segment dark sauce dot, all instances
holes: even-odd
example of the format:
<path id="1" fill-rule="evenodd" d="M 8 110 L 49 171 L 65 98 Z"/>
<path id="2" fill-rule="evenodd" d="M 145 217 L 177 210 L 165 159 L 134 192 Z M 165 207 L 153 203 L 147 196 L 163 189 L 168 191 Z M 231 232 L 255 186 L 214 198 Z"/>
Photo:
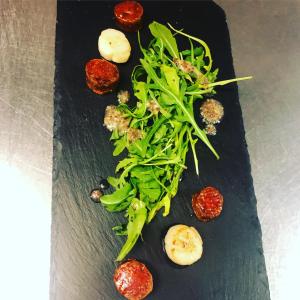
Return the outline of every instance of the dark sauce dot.
<path id="1" fill-rule="evenodd" d="M 100 203 L 100 198 L 103 194 L 101 190 L 99 189 L 93 189 L 90 194 L 90 198 L 93 202 L 98 203 Z"/>
<path id="2" fill-rule="evenodd" d="M 106 179 L 101 179 L 100 184 L 99 182 L 100 188 L 101 190 L 105 190 L 109 188 L 110 186 L 110 185 Z"/>

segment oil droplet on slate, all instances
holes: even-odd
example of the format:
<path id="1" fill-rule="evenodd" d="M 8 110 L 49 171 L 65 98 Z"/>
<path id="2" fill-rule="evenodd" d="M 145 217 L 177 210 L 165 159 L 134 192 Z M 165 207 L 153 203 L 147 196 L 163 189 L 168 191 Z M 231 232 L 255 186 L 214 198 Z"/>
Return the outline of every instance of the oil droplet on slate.
<path id="1" fill-rule="evenodd" d="M 93 202 L 98 203 L 100 202 L 100 198 L 103 194 L 101 190 L 99 189 L 93 189 L 90 194 L 90 198 Z"/>

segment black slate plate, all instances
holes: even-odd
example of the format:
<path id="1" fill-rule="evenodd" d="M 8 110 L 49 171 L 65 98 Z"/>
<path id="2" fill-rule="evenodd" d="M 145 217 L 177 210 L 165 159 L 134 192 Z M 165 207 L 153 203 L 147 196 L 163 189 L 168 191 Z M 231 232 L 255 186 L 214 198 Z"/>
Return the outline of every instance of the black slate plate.
<path id="1" fill-rule="evenodd" d="M 200 178 L 195 175 L 190 154 L 188 158 L 188 168 L 177 195 L 173 201 L 170 215 L 166 219 L 159 215 L 143 232 L 143 242 L 139 241 L 129 255 L 146 263 L 153 273 L 155 289 L 148 299 L 197 300 L 222 300 L 226 299 L 261 300 L 270 299 L 261 240 L 261 230 L 257 215 L 255 198 L 241 112 L 236 84 L 218 89 L 217 99 L 225 106 L 225 117 L 218 129 L 218 135 L 210 139 L 222 158 L 218 162 L 200 141 L 198 147 L 200 166 Z M 116 102 L 116 93 L 101 97 L 93 93 L 86 87 L 84 68 L 86 62 L 90 59 L 99 57 L 97 46 L 98 35 L 102 29 L 115 26 L 112 16 L 114 2 L 58 2 L 57 17 L 54 134 L 53 206 L 51 276 L 51 299 L 70 300 L 121 299 L 114 287 L 112 277 L 116 265 L 114 261 L 124 240 L 114 235 L 111 228 L 122 221 L 122 214 L 111 214 L 89 200 L 89 191 L 98 184 L 101 177 L 112 175 L 118 159 L 112 157 L 113 146 L 109 141 L 110 134 L 102 127 L 105 106 Z M 163 23 L 167 22 L 205 40 L 211 48 L 215 66 L 220 68 L 219 79 L 231 78 L 235 76 L 233 68 L 229 36 L 224 12 L 212 2 L 144 2 L 145 25 L 141 33 L 144 44 L 149 39 L 148 24 L 154 19 Z M 186 268 L 178 268 L 169 262 L 162 251 L 161 235 L 173 223 L 184 223 L 196 227 L 204 239 L 204 255 L 198 263 Z M 200 223 L 192 214 L 191 195 L 206 185 L 212 185 L 220 189 L 225 198 L 224 211 L 218 219 L 206 224 Z M 131 70 L 138 61 L 140 54 L 137 44 L 136 34 L 127 34 L 133 49 L 130 61 L 124 65 L 120 65 L 121 79 L 120 87 L 128 88 Z"/>

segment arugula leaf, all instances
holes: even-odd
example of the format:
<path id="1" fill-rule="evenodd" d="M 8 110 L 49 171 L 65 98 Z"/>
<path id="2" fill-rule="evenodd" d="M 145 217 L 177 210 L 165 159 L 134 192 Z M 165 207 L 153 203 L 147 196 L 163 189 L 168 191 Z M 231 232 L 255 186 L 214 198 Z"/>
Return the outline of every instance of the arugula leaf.
<path id="1" fill-rule="evenodd" d="M 108 210 L 110 212 L 119 212 L 123 211 L 129 206 L 131 202 L 134 197 L 134 195 L 131 195 L 127 197 L 124 201 L 119 204 L 113 205 L 105 205 L 106 210 Z"/>
<path id="2" fill-rule="evenodd" d="M 161 92 L 160 97 L 160 103 L 164 105 L 162 106 L 167 106 L 174 105 L 175 103 L 175 101 L 167 94 L 163 92 Z"/>
<path id="3" fill-rule="evenodd" d="M 149 181 L 149 178 L 148 180 L 149 176 L 151 181 L 153 179 L 152 176 L 152 169 L 151 167 L 135 166 L 131 171 L 131 177 L 135 177 L 136 178 L 140 181 L 144 181 L 145 182 Z"/>
<path id="4" fill-rule="evenodd" d="M 151 143 L 154 144 L 159 143 L 162 138 L 166 136 L 168 129 L 168 128 L 164 123 L 156 132 L 153 138 Z"/>
<path id="5" fill-rule="evenodd" d="M 149 26 L 152 35 L 158 39 L 160 39 L 163 43 L 165 47 L 173 58 L 178 58 L 179 56 L 176 39 L 173 36 L 170 30 L 165 26 L 159 23 L 154 21 Z"/>
<path id="6" fill-rule="evenodd" d="M 148 97 L 147 88 L 148 90 L 147 85 L 145 82 L 139 81 L 134 83 L 134 94 L 140 101 L 141 99 L 140 105 L 135 111 L 135 113 L 138 118 L 143 117 L 146 111 L 146 104 Z"/>
<path id="7" fill-rule="evenodd" d="M 105 195 L 101 197 L 100 198 L 101 203 L 104 205 L 114 205 L 119 204 L 125 200 L 130 194 L 131 191 L 133 191 L 130 183 L 126 183 L 122 188 L 118 189 L 113 193 L 109 195 Z"/>
<path id="8" fill-rule="evenodd" d="M 115 188 L 117 188 L 119 184 L 119 179 L 111 176 L 110 175 L 107 179 L 108 183 Z"/>
<path id="9" fill-rule="evenodd" d="M 159 188 L 140 188 L 139 186 L 140 190 L 140 196 L 141 200 L 147 200 L 151 202 L 154 202 L 158 200 L 161 194 L 161 190 L 159 186 Z"/>
<path id="10" fill-rule="evenodd" d="M 136 106 L 131 108 L 126 104 L 119 104 L 118 108 L 130 122 L 124 133 L 116 130 L 112 133 L 111 138 L 114 142 L 115 148 L 113 155 L 119 155 L 127 148 L 128 156 L 120 160 L 116 168 L 116 173 L 120 172 L 119 178 L 109 176 L 108 181 L 116 189 L 114 193 L 100 197 L 101 202 L 109 212 L 117 212 L 126 210 L 127 225 L 117 226 L 113 228 L 117 235 L 127 235 L 127 239 L 116 260 L 122 260 L 130 251 L 138 239 L 145 223 L 151 222 L 159 210 L 164 208 L 163 216 L 168 216 L 170 209 L 171 200 L 176 194 L 183 171 L 187 168 L 185 164 L 187 152 L 191 149 L 194 159 L 196 173 L 199 175 L 197 151 L 195 145 L 200 139 L 218 159 L 219 157 L 203 130 L 198 125 L 194 116 L 194 107 L 195 101 L 204 95 L 215 94 L 214 87 L 251 78 L 246 77 L 217 81 L 218 68 L 212 71 L 212 59 L 210 50 L 207 44 L 200 39 L 178 30 L 169 25 L 175 32 L 174 36 L 166 26 L 153 21 L 149 27 L 154 38 L 146 49 L 142 47 L 138 32 L 138 40 L 143 56 L 140 60 L 141 65 L 135 66 L 131 78 L 135 97 L 137 101 Z M 188 38 L 190 48 L 179 52 L 175 37 L 176 33 Z M 130 129 L 141 134 L 139 139 L 129 139 Z M 194 41 L 199 43 L 198 47 L 193 46 Z"/>
<path id="11" fill-rule="evenodd" d="M 116 260 L 116 261 L 120 261 L 124 259 L 125 257 L 130 251 L 135 244 L 139 237 L 146 220 L 147 216 L 147 210 L 145 206 L 145 203 L 137 199 L 133 199 L 128 209 L 128 216 L 127 235 L 127 239 L 120 252 Z"/>
<path id="12" fill-rule="evenodd" d="M 135 157 L 128 157 L 130 158 L 126 158 L 120 161 L 117 166 L 115 171 L 116 173 L 121 169 L 127 166 L 132 163 L 137 163 L 138 159 Z"/>
<path id="13" fill-rule="evenodd" d="M 177 30 L 169 24 L 168 24 L 170 28 L 174 31 L 179 34 L 187 37 L 191 39 L 196 41 L 202 45 L 205 50 L 205 57 L 207 57 L 209 61 L 208 65 L 204 67 L 207 72 L 209 72 L 212 66 L 213 59 L 212 61 L 212 59 L 210 50 L 208 46 L 204 41 L 200 39 L 185 33 L 179 30 Z"/>
<path id="14" fill-rule="evenodd" d="M 142 191 L 144 189 L 159 189 L 160 191 L 160 186 L 158 182 L 153 179 L 154 180 L 148 181 L 140 181 L 138 184 L 139 190 Z"/>
<path id="15" fill-rule="evenodd" d="M 120 135 L 119 137 L 119 134 L 117 130 L 114 130 L 112 133 L 111 138 L 110 136 L 110 140 L 114 140 L 119 139 Z"/>
<path id="16" fill-rule="evenodd" d="M 162 200 L 157 203 L 154 207 L 148 214 L 147 224 L 148 223 L 150 223 L 160 209 L 164 207 L 165 208 L 164 211 L 163 215 L 164 217 L 168 215 L 170 210 L 170 205 L 171 199 L 169 194 L 166 194 Z"/>
<path id="17" fill-rule="evenodd" d="M 147 72 L 150 78 L 158 85 L 161 90 L 167 94 L 172 98 L 176 101 L 175 102 L 182 111 L 186 118 L 191 124 L 194 128 L 195 129 L 195 133 L 207 146 L 213 153 L 216 157 L 219 160 L 219 156 L 211 144 L 203 130 L 200 129 L 195 120 L 193 116 L 189 113 L 184 104 L 178 97 L 170 91 L 163 80 L 159 78 L 152 67 L 149 63 L 142 59 L 141 58 L 141 63 Z"/>
<path id="18" fill-rule="evenodd" d="M 169 88 L 175 95 L 179 95 L 179 77 L 178 77 L 176 69 L 173 67 L 168 66 L 166 65 L 162 65 L 161 67 L 161 71 L 164 75 Z"/>
<path id="19" fill-rule="evenodd" d="M 114 231 L 116 235 L 120 236 L 127 235 L 127 228 L 125 227 L 128 227 L 124 224 L 116 226 L 115 226 L 112 228 Z"/>
<path id="20" fill-rule="evenodd" d="M 203 52 L 203 48 L 201 47 L 198 47 L 194 48 L 194 57 L 197 56 L 201 55 Z M 191 44 L 191 49 L 187 49 L 181 52 L 181 53 L 183 56 L 187 56 L 192 55 L 192 46 Z M 189 38 L 190 42 L 192 41 Z"/>
<path id="21" fill-rule="evenodd" d="M 115 141 L 115 149 L 113 153 L 113 156 L 117 156 L 121 153 L 122 153 L 126 146 L 126 140 L 124 135 L 123 137 Z"/>

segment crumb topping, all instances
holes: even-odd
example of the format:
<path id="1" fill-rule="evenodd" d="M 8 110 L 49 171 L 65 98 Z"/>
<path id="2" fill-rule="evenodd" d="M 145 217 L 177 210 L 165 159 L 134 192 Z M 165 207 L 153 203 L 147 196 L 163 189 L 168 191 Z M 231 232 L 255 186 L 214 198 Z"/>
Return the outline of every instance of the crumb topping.
<path id="1" fill-rule="evenodd" d="M 134 128 L 129 128 L 127 132 L 127 136 L 129 141 L 132 142 L 133 142 L 139 139 L 142 139 L 143 135 L 143 132 L 141 130 Z"/>
<path id="2" fill-rule="evenodd" d="M 147 109 L 152 113 L 155 115 L 157 115 L 160 111 L 160 107 L 156 100 L 152 100 L 148 101 L 147 105 Z"/>
<path id="3" fill-rule="evenodd" d="M 204 122 L 207 124 L 215 124 L 220 123 L 221 120 L 224 114 L 224 109 L 221 103 L 218 101 L 214 99 L 208 99 L 201 105 L 200 110 L 200 112 Z"/>
<path id="4" fill-rule="evenodd" d="M 185 73 L 191 73 L 195 72 L 195 68 L 196 69 L 190 62 L 176 58 L 173 59 L 175 60 L 173 60 L 175 64 L 179 69 Z"/>
<path id="5" fill-rule="evenodd" d="M 118 110 L 116 106 L 112 105 L 106 107 L 104 121 L 104 125 L 108 130 L 112 131 L 116 129 L 120 134 L 124 134 L 128 129 L 128 128 L 130 121 L 129 119 L 125 117 L 123 113 Z"/>
<path id="6" fill-rule="evenodd" d="M 128 102 L 130 98 L 130 95 L 128 91 L 126 90 L 120 90 L 117 95 L 118 101 L 120 104 L 124 104 Z"/>
<path id="7" fill-rule="evenodd" d="M 200 83 L 200 84 L 205 86 L 209 84 L 210 83 L 206 76 L 194 66 L 189 62 L 187 61 L 176 58 L 173 59 L 175 60 L 173 60 L 176 66 L 182 71 L 189 74 L 192 73 L 196 76 Z"/>
<path id="8" fill-rule="evenodd" d="M 207 124 L 204 130 L 204 132 L 208 135 L 212 135 L 212 136 L 216 135 L 217 131 L 215 125 L 211 124 Z"/>

